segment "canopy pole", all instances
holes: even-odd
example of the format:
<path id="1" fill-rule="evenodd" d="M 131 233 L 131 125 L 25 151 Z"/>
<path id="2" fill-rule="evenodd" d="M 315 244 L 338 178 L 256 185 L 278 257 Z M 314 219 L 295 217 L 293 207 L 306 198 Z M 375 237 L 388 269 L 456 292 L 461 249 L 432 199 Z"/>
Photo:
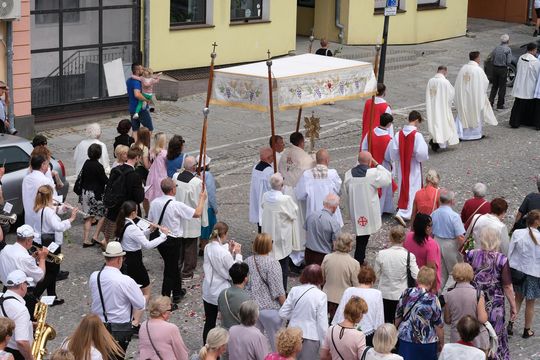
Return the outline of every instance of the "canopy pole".
<path id="1" fill-rule="evenodd" d="M 197 174 L 200 175 L 202 171 L 202 184 L 203 190 L 205 187 L 205 180 L 206 158 L 206 142 L 208 122 L 209 106 L 211 95 L 213 83 L 214 73 L 214 65 L 215 59 L 217 55 L 215 51 L 217 44 L 215 41 L 212 45 L 213 49 L 211 55 L 211 62 L 209 72 L 209 76 L 205 106 L 203 110 L 203 114 L 204 118 L 203 123 L 202 134 L 200 146 L 199 159 L 197 170 Z"/>
<path id="2" fill-rule="evenodd" d="M 298 110 L 298 114 L 296 128 L 296 132 L 299 132 L 300 128 L 300 123 L 302 115 L 302 110 L 303 110 L 301 106 Z"/>
<path id="3" fill-rule="evenodd" d="M 371 100 L 371 105 L 369 119 L 369 131 L 367 132 L 368 140 L 368 150 L 371 154 L 372 150 L 372 125 L 374 120 L 375 110 L 375 100 L 376 94 L 373 94 Z M 379 65 L 379 59 L 380 55 L 381 47 L 378 43 L 376 46 L 376 52 L 374 66 L 374 71 L 375 79 L 377 80 Z M 361 138 L 360 147 L 360 152 L 361 150 L 362 144 L 362 140 Z"/>
<path id="4" fill-rule="evenodd" d="M 271 133 L 272 139 L 274 139 L 275 133 L 274 113 L 273 106 L 273 90 L 272 73 L 272 69 L 271 71 L 272 66 L 271 53 L 269 48 L 267 52 L 268 58 L 266 64 L 268 68 L 268 73 L 269 95 L 269 108 L 271 124 Z M 277 173 L 277 159 L 275 147 L 272 147 L 273 159 L 274 169 L 274 173 Z"/>

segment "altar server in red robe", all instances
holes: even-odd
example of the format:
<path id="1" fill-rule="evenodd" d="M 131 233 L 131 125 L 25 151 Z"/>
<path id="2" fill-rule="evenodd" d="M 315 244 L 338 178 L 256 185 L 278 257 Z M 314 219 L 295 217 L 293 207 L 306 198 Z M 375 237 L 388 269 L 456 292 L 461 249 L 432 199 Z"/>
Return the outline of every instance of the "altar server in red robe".
<path id="1" fill-rule="evenodd" d="M 389 114 L 393 114 L 390 107 L 384 98 L 386 90 L 386 86 L 382 83 L 378 83 L 377 86 L 377 94 L 374 103 L 375 103 L 373 120 L 370 127 L 370 119 L 372 103 L 372 99 L 371 98 L 366 101 L 364 108 L 362 120 L 362 135 L 361 139 L 363 140 L 369 132 L 379 126 L 379 120 L 382 114 L 386 113 Z M 393 137 L 393 127 L 390 127 L 391 134 Z"/>

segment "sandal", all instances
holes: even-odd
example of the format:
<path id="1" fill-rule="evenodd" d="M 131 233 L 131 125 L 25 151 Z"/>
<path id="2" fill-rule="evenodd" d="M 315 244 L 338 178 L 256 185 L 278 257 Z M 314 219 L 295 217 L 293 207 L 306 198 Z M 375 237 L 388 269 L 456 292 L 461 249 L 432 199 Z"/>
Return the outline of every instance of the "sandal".
<path id="1" fill-rule="evenodd" d="M 523 333 L 522 338 L 526 339 L 530 337 L 534 336 L 535 333 L 529 328 L 524 328 L 524 329 Z"/>
<path id="2" fill-rule="evenodd" d="M 513 336 L 514 334 L 513 330 L 513 326 L 514 322 L 513 321 L 509 321 L 507 327 L 507 332 L 509 336 Z"/>

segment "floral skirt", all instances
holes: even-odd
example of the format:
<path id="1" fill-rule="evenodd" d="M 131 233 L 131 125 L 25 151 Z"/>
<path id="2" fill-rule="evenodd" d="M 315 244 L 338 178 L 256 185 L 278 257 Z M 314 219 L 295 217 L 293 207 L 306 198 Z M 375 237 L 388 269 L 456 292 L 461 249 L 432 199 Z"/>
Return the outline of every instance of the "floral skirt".
<path id="1" fill-rule="evenodd" d="M 105 214 L 105 208 L 102 200 L 98 200 L 95 195 L 93 191 L 89 190 L 83 190 L 82 196 L 79 196 L 79 202 L 81 205 L 82 211 L 92 216 L 102 218 Z"/>
<path id="2" fill-rule="evenodd" d="M 515 291 L 523 295 L 525 299 L 530 300 L 540 298 L 540 278 L 529 275 L 525 275 L 525 279 L 521 285 L 515 286 Z"/>

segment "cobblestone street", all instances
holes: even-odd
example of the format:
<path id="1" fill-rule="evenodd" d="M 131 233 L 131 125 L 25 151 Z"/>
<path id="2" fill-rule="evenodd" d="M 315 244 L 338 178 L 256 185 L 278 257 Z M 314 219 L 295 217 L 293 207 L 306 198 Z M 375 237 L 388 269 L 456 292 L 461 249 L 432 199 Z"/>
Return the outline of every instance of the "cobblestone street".
<path id="1" fill-rule="evenodd" d="M 509 88 L 505 110 L 495 112 L 499 122 L 498 127 L 484 126 L 486 138 L 480 141 L 466 142 L 435 154 L 430 151 L 430 158 L 424 165 L 424 171 L 434 167 L 441 175 L 441 185 L 457 192 L 456 210 L 460 212 L 463 201 L 472 196 L 470 189 L 475 182 L 482 181 L 488 185 L 488 198 L 503 197 L 509 202 L 509 208 L 506 223 L 512 225 L 515 213 L 525 195 L 535 190 L 535 175 L 540 173 L 539 133 L 529 128 L 509 129 L 508 122 L 513 101 Z M 208 155 L 212 158 L 211 169 L 218 183 L 217 197 L 219 206 L 218 219 L 228 223 L 230 236 L 243 244 L 244 258 L 251 253 L 251 243 L 256 233 L 256 226 L 247 222 L 251 167 L 258 159 L 258 147 L 267 146 L 270 130 L 268 114 L 228 108 L 211 107 L 208 132 Z M 508 32 L 512 44 L 521 44 L 532 40 L 532 27 L 490 21 L 469 19 L 469 29 L 476 37 L 464 37 L 421 45 L 392 47 L 392 51 L 413 51 L 418 54 L 415 66 L 400 67 L 398 62 L 386 73 L 387 99 L 395 114 L 395 129 L 402 128 L 409 110 L 425 111 L 425 86 L 440 64 L 448 65 L 449 79 L 453 84 L 460 67 L 467 62 L 469 51 L 480 50 L 483 60 L 498 43 L 500 35 Z M 89 298 L 88 277 L 103 264 L 101 253 L 97 248 L 82 249 L 82 221 L 78 220 L 65 237 L 63 269 L 70 271 L 69 279 L 58 283 L 58 295 L 66 300 L 66 304 L 49 309 L 48 321 L 57 331 L 57 338 L 48 345 L 53 350 L 71 333 L 83 315 L 89 312 Z M 331 158 L 330 167 L 337 169 L 341 176 L 356 163 L 363 101 L 338 102 L 332 106 L 321 106 L 304 110 L 304 116 L 310 116 L 312 110 L 321 120 L 321 139 L 317 141 L 316 148 L 328 148 Z M 199 93 L 184 97 L 175 102 L 161 102 L 154 116 L 154 127 L 169 134 L 181 134 L 186 141 L 185 149 L 190 152 L 198 152 L 202 122 L 202 109 L 206 94 Z M 202 271 L 202 258 L 199 258 L 198 271 L 194 278 L 183 283 L 188 293 L 170 319 L 180 327 L 184 341 L 192 353 L 201 347 L 203 315 L 201 293 Z M 84 136 L 85 125 L 42 130 L 54 155 L 65 163 L 72 187 L 75 180 L 73 160 L 73 149 Z M 512 359 L 540 359 L 540 344 L 535 337 L 524 340 L 517 334 L 510 341 Z M 143 256 L 153 284 L 153 294 L 157 294 L 161 286 L 163 263 L 157 250 L 146 250 Z M 297 113 L 293 111 L 276 112 L 276 131 L 286 139 L 295 126 Z M 377 251 L 385 247 L 389 227 L 395 223 L 391 218 L 385 218 L 382 230 L 370 239 L 368 260 L 372 260 Z M 103 130 L 102 141 L 108 145 L 111 159 L 117 122 L 121 119 L 108 117 L 99 121 Z M 347 47 L 342 51 L 344 55 L 370 51 L 369 47 Z M 137 338 L 129 346 L 129 355 L 137 359 Z M 523 326 L 523 308 L 515 326 L 519 335 Z M 298 52 L 307 48 L 306 39 L 299 39 Z M 67 201 L 73 205 L 77 201 L 71 191 Z M 427 126 L 424 122 L 420 129 L 427 139 Z M 540 335 L 539 317 L 533 328 Z M 343 230 L 352 231 L 347 221 Z M 13 241 L 13 234 L 9 234 L 8 241 Z M 295 278 L 288 285 L 294 285 Z"/>

